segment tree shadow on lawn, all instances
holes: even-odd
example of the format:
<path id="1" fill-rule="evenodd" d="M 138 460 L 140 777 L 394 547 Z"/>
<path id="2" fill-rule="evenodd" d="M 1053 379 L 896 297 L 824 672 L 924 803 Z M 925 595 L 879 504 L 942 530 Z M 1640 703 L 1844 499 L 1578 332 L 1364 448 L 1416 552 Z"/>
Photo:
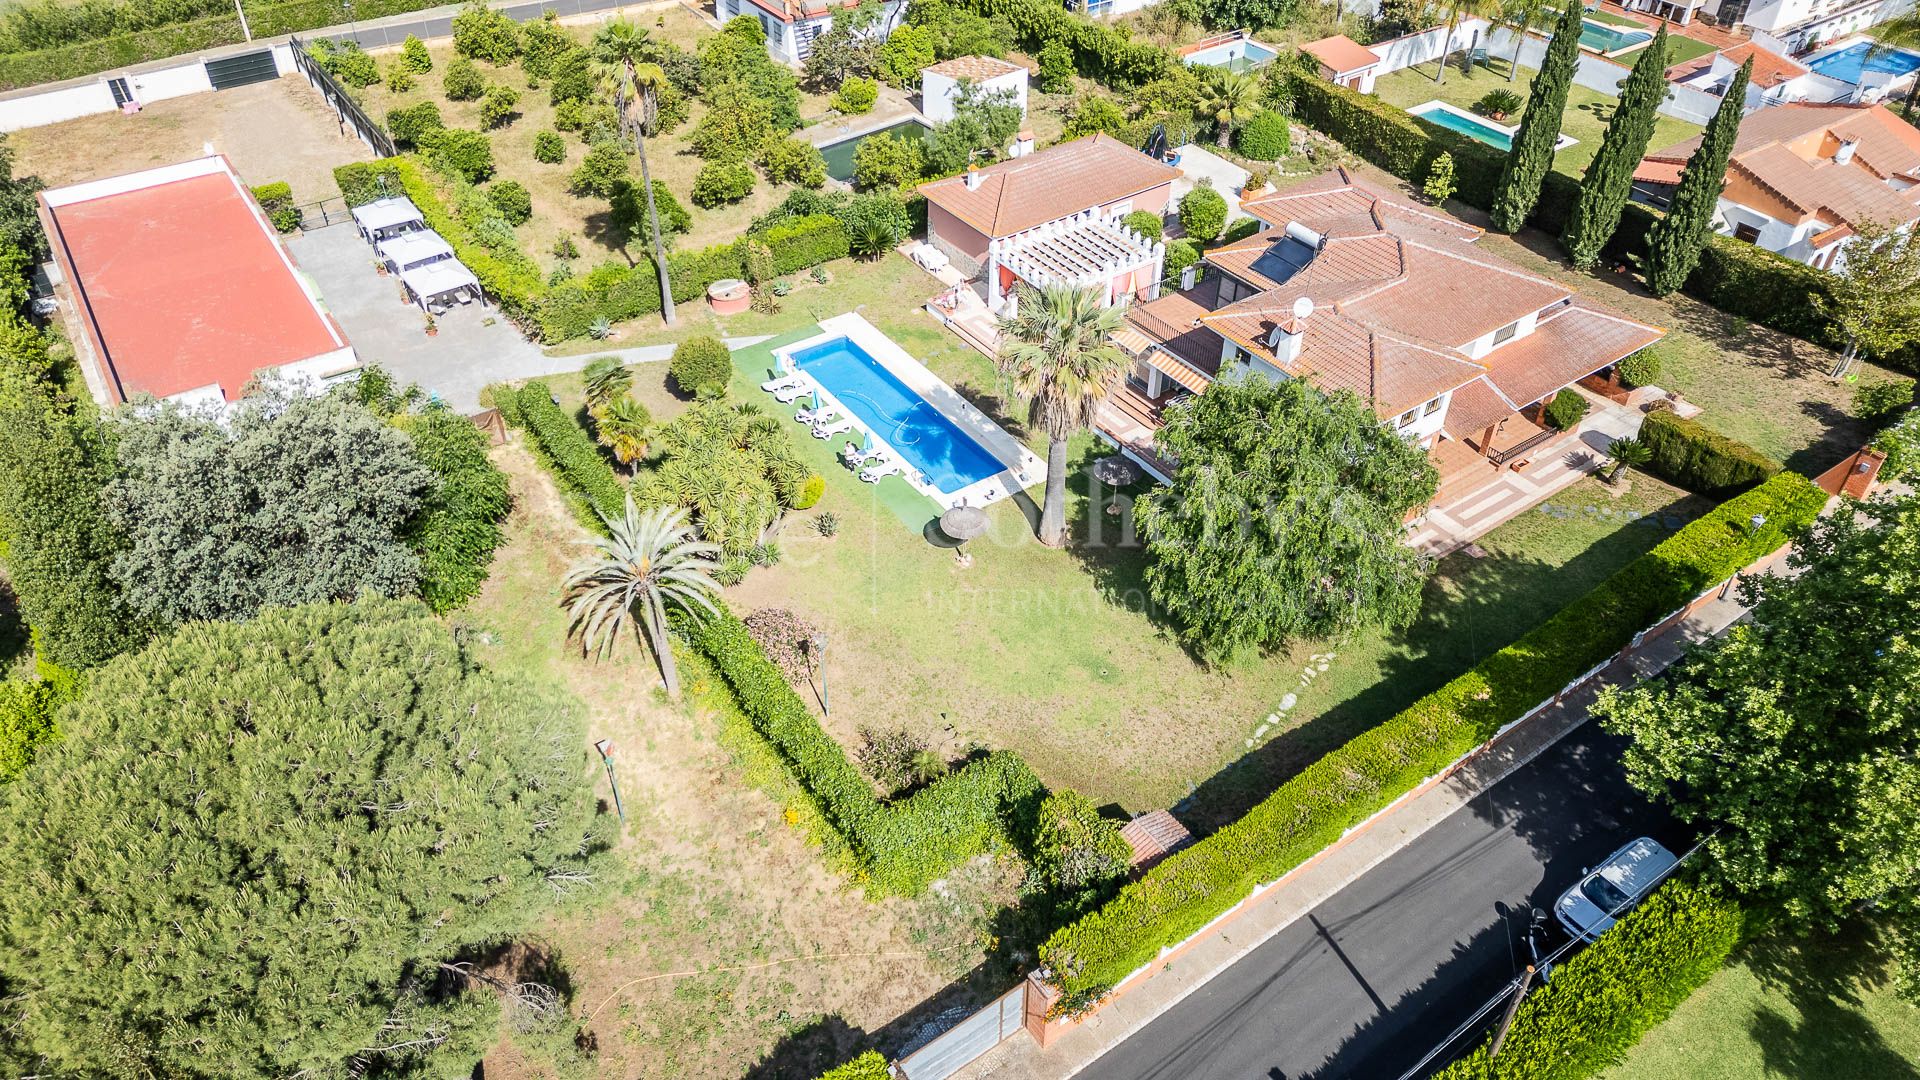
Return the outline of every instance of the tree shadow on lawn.
<path id="1" fill-rule="evenodd" d="M 1796 936 L 1789 930 L 1778 930 L 1748 945 L 1740 957 L 1766 987 L 1786 996 L 1796 1016 L 1762 1006 L 1748 1021 L 1749 1034 L 1760 1047 L 1769 1074 L 1809 1078 L 1854 1076 L 1896 1080 L 1920 1079 L 1920 1069 L 1889 1044 L 1865 1014 L 1861 989 L 1879 990 L 1886 985 L 1885 950 L 1878 927 L 1865 920 L 1847 926 L 1837 935 Z"/>
<path id="2" fill-rule="evenodd" d="M 30 641 L 28 628 L 19 610 L 17 599 L 4 574 L 0 572 L 0 676 L 4 675 L 27 655 Z"/>
<path id="3" fill-rule="evenodd" d="M 791 1031 L 780 1039 L 768 1054 L 743 1074 L 743 1080 L 809 1080 L 850 1060 L 862 1051 L 869 1041 L 867 1033 L 836 1015 L 826 1015 Z"/>
<path id="4" fill-rule="evenodd" d="M 1822 425 L 1823 433 L 1819 440 L 1789 455 L 1783 463 L 1789 469 L 1810 477 L 1818 476 L 1869 442 L 1872 437 L 1872 427 L 1829 401 L 1807 400 L 1800 403 L 1800 411 Z"/>
<path id="5" fill-rule="evenodd" d="M 1068 552 L 1092 578 L 1102 598 L 1110 604 L 1144 614 L 1168 642 L 1180 648 L 1196 664 L 1202 662 L 1178 640 L 1178 624 L 1151 596 L 1145 574 L 1149 562 L 1144 539 L 1135 530 L 1134 508 L 1139 499 L 1159 486 L 1149 476 L 1118 489 L 1099 481 L 1091 472 L 1096 463 L 1119 452 L 1097 438 L 1068 461 L 1067 496 Z"/>

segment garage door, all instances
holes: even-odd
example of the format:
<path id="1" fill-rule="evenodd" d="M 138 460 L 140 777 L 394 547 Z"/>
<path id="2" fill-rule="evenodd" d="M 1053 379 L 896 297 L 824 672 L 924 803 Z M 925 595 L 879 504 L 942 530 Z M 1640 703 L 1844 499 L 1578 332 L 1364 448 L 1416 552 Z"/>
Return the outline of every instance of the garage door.
<path id="1" fill-rule="evenodd" d="M 217 90 L 275 79 L 279 76 L 271 49 L 258 52 L 205 61 L 205 65 L 212 87 Z"/>

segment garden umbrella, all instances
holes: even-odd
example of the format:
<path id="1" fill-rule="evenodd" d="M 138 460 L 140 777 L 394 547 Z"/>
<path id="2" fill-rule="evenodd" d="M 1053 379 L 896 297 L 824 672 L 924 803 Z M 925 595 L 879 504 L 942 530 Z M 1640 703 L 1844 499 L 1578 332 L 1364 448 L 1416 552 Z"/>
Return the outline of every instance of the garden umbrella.
<path id="1" fill-rule="evenodd" d="M 964 556 L 964 546 L 966 542 L 983 534 L 988 530 L 990 523 L 984 511 L 979 508 L 962 505 L 948 510 L 941 515 L 939 522 L 941 531 L 961 544 L 961 551 L 956 554 Z"/>
<path id="2" fill-rule="evenodd" d="M 817 387 L 812 391 L 811 400 L 811 411 L 818 412 L 822 405 L 818 388 Z"/>
<path id="3" fill-rule="evenodd" d="M 1123 487 L 1138 481 L 1144 473 L 1136 463 L 1122 454 L 1115 454 L 1099 460 L 1093 467 L 1093 473 L 1101 482 L 1113 487 Z"/>

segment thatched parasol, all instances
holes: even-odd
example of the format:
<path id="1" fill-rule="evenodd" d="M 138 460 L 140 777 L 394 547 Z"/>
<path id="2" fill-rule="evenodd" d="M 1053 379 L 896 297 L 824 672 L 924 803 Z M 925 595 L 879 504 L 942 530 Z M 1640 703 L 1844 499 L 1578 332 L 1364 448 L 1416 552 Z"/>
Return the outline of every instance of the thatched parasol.
<path id="1" fill-rule="evenodd" d="M 990 528 L 990 522 L 985 512 L 980 508 L 962 505 L 948 510 L 939 517 L 939 525 L 942 532 L 963 545 L 968 541 L 984 534 Z"/>

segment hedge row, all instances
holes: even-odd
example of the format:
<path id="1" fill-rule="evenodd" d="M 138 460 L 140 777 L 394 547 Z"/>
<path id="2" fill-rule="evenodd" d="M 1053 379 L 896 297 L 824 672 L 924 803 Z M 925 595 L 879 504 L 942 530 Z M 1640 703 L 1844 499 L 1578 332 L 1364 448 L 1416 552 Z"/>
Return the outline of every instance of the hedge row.
<path id="1" fill-rule="evenodd" d="M 891 1080 L 891 1075 L 885 1058 L 876 1051 L 867 1051 L 854 1059 L 819 1075 L 815 1080 Z"/>
<path id="2" fill-rule="evenodd" d="M 397 417 L 394 423 L 410 437 L 417 456 L 434 474 L 437 485 L 409 526 L 407 539 L 421 560 L 420 597 L 437 613 L 446 613 L 476 596 L 484 582 L 494 553 L 502 538 L 501 523 L 512 506 L 507 476 L 490 462 L 488 437 L 465 417 L 441 407 Z"/>
<path id="3" fill-rule="evenodd" d="M 1752 487 L 1781 471 L 1783 466 L 1752 447 L 1664 409 L 1647 414 L 1639 436 L 1653 452 L 1646 469 L 1676 485 L 1698 493 L 1723 496 Z"/>
<path id="4" fill-rule="evenodd" d="M 1676 533 L 1532 631 L 1410 707 L 1306 768 L 1241 819 L 1164 861 L 1101 908 L 1055 933 L 1040 950 L 1051 983 L 1062 990 L 1069 1008 L 1084 1005 L 1245 898 L 1256 885 L 1276 880 L 1358 824 L 1448 765 L 1625 645 L 1633 634 L 1782 544 L 1814 519 L 1827 497 L 1798 474 L 1781 473 L 1758 488 L 1729 501 Z M 1767 520 L 1758 530 L 1749 521 L 1756 512 Z"/>
<path id="5" fill-rule="evenodd" d="M 1720 968 L 1741 938 L 1743 918 L 1738 906 L 1718 893 L 1678 877 L 1665 884 L 1595 942 L 1556 969 L 1550 982 L 1540 986 L 1522 1003 L 1497 1060 L 1484 1045 L 1436 1075 L 1436 1080 L 1582 1080 L 1608 1068 Z"/>
<path id="6" fill-rule="evenodd" d="M 1010 24 L 1020 45 L 1033 56 L 1052 42 L 1062 42 L 1072 50 L 1076 69 L 1082 74 L 1121 89 L 1138 86 L 1179 71 L 1181 64 L 1170 51 L 1146 42 L 1135 41 L 1113 27 L 1070 13 L 1067 7 L 1054 0 L 957 0 L 958 7 L 991 18 L 1003 18 Z"/>
<path id="7" fill-rule="evenodd" d="M 680 626 L 689 642 L 712 662 L 757 731 L 782 755 L 799 786 L 848 845 L 865 872 L 872 892 L 913 895 L 966 859 L 1006 841 L 1025 847 L 1046 789 L 1029 767 L 1014 753 L 998 752 L 981 757 L 900 802 L 881 803 L 868 779 L 850 761 L 837 741 L 824 731 L 783 676 L 733 613 L 725 612 Z"/>
<path id="8" fill-rule="evenodd" d="M 550 389 L 544 381 L 534 380 L 526 384 L 514 395 L 516 422 L 530 433 L 562 486 L 592 509 L 609 516 L 623 514 L 627 490 L 587 433 L 554 402 Z M 507 396 L 507 392 L 498 392 L 495 401 Z"/>

